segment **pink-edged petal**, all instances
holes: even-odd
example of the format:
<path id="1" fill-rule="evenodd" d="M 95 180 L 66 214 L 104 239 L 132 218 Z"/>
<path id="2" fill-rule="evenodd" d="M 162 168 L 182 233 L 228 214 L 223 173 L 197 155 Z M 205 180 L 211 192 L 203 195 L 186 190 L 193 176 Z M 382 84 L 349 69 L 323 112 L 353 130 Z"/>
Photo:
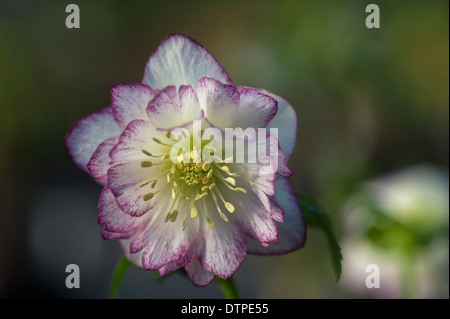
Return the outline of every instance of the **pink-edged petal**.
<path id="1" fill-rule="evenodd" d="M 193 87 L 189 85 L 189 86 L 182 85 L 179 89 L 179 99 L 182 109 L 182 113 L 178 116 L 182 117 L 181 123 L 186 123 L 191 122 L 196 119 L 198 119 L 202 111 L 200 106 L 198 97 Z"/>
<path id="2" fill-rule="evenodd" d="M 113 163 L 119 163 L 142 160 L 146 159 L 144 153 L 143 155 L 142 150 L 147 148 L 151 140 L 155 135 L 156 131 L 152 129 L 148 121 L 142 120 L 132 120 L 127 126 L 120 136 L 118 143 L 110 152 L 111 159 Z"/>
<path id="3" fill-rule="evenodd" d="M 273 196 L 275 193 L 275 187 L 274 183 L 275 179 L 275 174 L 259 174 L 259 166 L 253 166 L 247 165 L 247 177 L 250 185 L 253 190 L 257 189 L 265 193 L 270 196 Z"/>
<path id="4" fill-rule="evenodd" d="M 159 269 L 159 273 L 161 277 L 163 277 L 168 274 L 173 272 L 189 264 L 199 257 L 203 248 L 204 244 L 202 236 L 197 236 L 197 240 L 195 244 L 192 244 L 189 250 L 184 257 L 169 263 Z"/>
<path id="5" fill-rule="evenodd" d="M 268 128 L 278 128 L 278 137 L 281 148 L 287 159 L 289 160 L 294 150 L 296 144 L 297 134 L 297 116 L 295 111 L 293 107 L 284 99 L 272 93 L 265 90 L 261 90 L 261 92 L 274 98 L 278 103 L 278 112 L 268 125 Z"/>
<path id="6" fill-rule="evenodd" d="M 274 220 L 281 223 L 284 221 L 284 212 L 283 210 L 274 197 L 267 197 L 269 198 L 270 206 L 271 209 L 270 214 L 273 220 Z"/>
<path id="7" fill-rule="evenodd" d="M 286 177 L 289 177 L 293 175 L 293 173 L 287 166 L 287 159 L 279 144 L 279 140 L 274 132 L 266 131 L 266 136 L 264 139 L 264 134 L 258 132 L 258 153 L 259 175 L 270 175 L 276 173 Z"/>
<path id="8" fill-rule="evenodd" d="M 132 239 L 120 239 L 120 244 L 125 255 L 130 262 L 137 267 L 142 268 L 143 268 L 142 261 L 142 251 L 135 253 L 134 254 L 130 253 L 130 243 Z"/>
<path id="9" fill-rule="evenodd" d="M 286 177 L 290 177 L 294 174 L 293 171 L 290 170 L 287 165 L 288 159 L 285 155 L 281 148 L 279 146 L 278 159 L 278 166 L 277 173 L 282 176 Z"/>
<path id="10" fill-rule="evenodd" d="M 147 213 L 152 208 L 154 200 L 156 202 L 156 196 L 150 200 L 146 201 L 143 200 L 143 196 L 148 193 L 154 191 L 149 184 L 141 187 L 140 184 L 150 179 L 146 177 L 145 170 L 152 170 L 153 168 L 140 168 L 140 162 L 129 162 L 127 163 L 117 164 L 110 168 L 107 173 L 108 177 L 108 186 L 114 195 L 120 208 L 127 214 L 134 216 L 141 216 Z"/>
<path id="11" fill-rule="evenodd" d="M 278 231 L 276 222 L 271 218 L 270 213 L 262 204 L 257 197 L 249 198 L 245 201 L 240 201 L 236 203 L 237 213 L 242 212 L 238 217 L 240 228 L 248 235 L 263 243 L 267 243 L 276 241 L 278 237 Z"/>
<path id="12" fill-rule="evenodd" d="M 210 214 L 210 218 L 215 222 L 215 228 L 204 227 L 205 247 L 199 259 L 202 266 L 208 271 L 222 278 L 229 278 L 237 269 L 241 264 L 245 258 L 247 249 L 247 244 L 246 237 L 239 228 L 238 225 L 225 224 L 218 214 Z"/>
<path id="13" fill-rule="evenodd" d="M 287 159 L 289 160 L 294 150 L 296 144 L 297 128 L 297 116 L 295 111 L 293 107 L 284 99 L 279 96 L 268 91 L 264 89 L 259 89 L 258 87 L 257 91 L 263 94 L 271 97 L 277 101 L 278 105 L 278 109 L 276 114 L 273 118 L 268 124 L 267 128 L 278 128 L 278 137 L 281 148 Z"/>
<path id="14" fill-rule="evenodd" d="M 121 130 L 113 118 L 111 107 L 107 107 L 95 113 L 81 119 L 74 124 L 67 134 L 65 140 L 67 151 L 76 165 L 87 172 L 87 165 L 90 159 L 97 148 L 103 141 L 109 138 L 120 134 Z"/>
<path id="15" fill-rule="evenodd" d="M 155 89 L 162 89 L 170 85 L 180 86 L 181 85 L 190 85 L 194 87 L 202 77 L 210 77 L 227 84 L 232 84 L 231 79 L 223 68 L 211 54 L 201 45 L 192 39 L 184 35 L 178 34 L 173 34 L 165 38 L 156 50 L 150 57 L 146 65 L 144 76 L 142 82 L 150 86 Z"/>
<path id="16" fill-rule="evenodd" d="M 150 226 L 145 230 L 148 235 L 147 241 L 142 251 L 142 262 L 145 269 L 150 270 L 156 270 L 172 262 L 185 258 L 187 254 L 192 253 L 191 247 L 196 244 L 199 228 L 199 218 L 187 220 L 187 224 L 184 232 L 182 229 L 184 217 L 181 211 L 175 222 L 168 221 L 167 224 L 164 220 L 167 213 L 165 211 L 160 213 L 154 222 L 150 223 Z"/>
<path id="17" fill-rule="evenodd" d="M 265 209 L 269 214 L 273 220 L 279 222 L 283 222 L 283 211 L 281 207 L 279 206 L 274 197 L 269 196 L 265 193 L 257 188 L 256 187 L 253 191 L 259 199 L 263 205 Z"/>
<path id="18" fill-rule="evenodd" d="M 166 220 L 161 217 L 166 216 L 167 212 L 166 212 L 169 208 L 172 200 L 171 196 L 161 196 L 155 203 L 150 214 L 147 214 L 148 218 L 147 223 L 145 228 L 140 229 L 135 234 L 129 245 L 129 251 L 133 254 L 138 252 L 142 252 L 145 247 L 152 239 L 153 233 L 151 230 L 159 225 L 164 225 Z"/>
<path id="19" fill-rule="evenodd" d="M 163 90 L 148 104 L 147 111 L 148 116 L 155 127 L 162 128 L 172 128 L 182 126 L 198 118 L 201 110 L 197 96 L 194 90 L 191 86 L 180 86 L 178 93 L 176 86 L 169 86 Z"/>
<path id="20" fill-rule="evenodd" d="M 116 200 L 113 194 L 109 189 L 105 187 L 102 191 L 100 197 L 98 205 L 99 211 L 98 219 L 98 223 L 104 226 L 105 230 L 110 232 L 121 233 L 130 233 L 134 231 L 139 227 L 141 227 L 147 220 L 143 217 L 136 217 L 126 214 L 122 211 L 118 205 Z"/>
<path id="21" fill-rule="evenodd" d="M 107 171 L 111 166 L 110 164 L 111 160 L 110 155 L 110 151 L 115 147 L 119 140 L 119 136 L 115 136 L 110 138 L 109 138 L 102 142 L 96 149 L 87 165 L 87 170 L 93 175 L 96 180 L 102 181 L 107 178 Z"/>
<path id="22" fill-rule="evenodd" d="M 284 220 L 282 223 L 278 223 L 278 240 L 269 244 L 268 248 L 264 248 L 259 241 L 248 238 L 248 252 L 253 254 L 266 255 L 273 255 L 284 254 L 298 249 L 304 246 L 306 239 L 306 225 L 296 197 L 291 185 L 287 178 L 280 176 L 278 176 L 275 183 L 276 185 L 276 193 L 275 198 L 284 211 Z"/>
<path id="23" fill-rule="evenodd" d="M 239 106 L 239 93 L 235 86 L 223 84 L 215 79 L 205 77 L 200 80 L 195 88 L 201 108 L 202 108 L 209 123 L 218 128 L 223 129 L 227 127 L 231 127 L 231 124 L 235 121 Z"/>
<path id="24" fill-rule="evenodd" d="M 106 240 L 123 239 L 127 239 L 131 237 L 132 235 L 133 234 L 125 233 L 120 233 L 112 232 L 108 231 L 105 227 L 102 227 L 102 231 L 101 232 L 102 238 Z"/>
<path id="25" fill-rule="evenodd" d="M 140 119 L 145 120 L 147 119 L 146 109 L 149 102 L 155 97 L 156 93 L 153 89 L 146 85 L 141 83 L 131 83 L 127 84 L 119 84 L 114 86 L 111 91 L 111 97 L 112 109 L 114 118 L 121 128 L 125 128 L 132 120 Z"/>
<path id="26" fill-rule="evenodd" d="M 161 278 L 185 266 L 194 259 L 192 255 L 189 252 L 185 254 L 185 256 L 177 260 L 170 262 L 158 269 L 159 275 Z"/>
<path id="27" fill-rule="evenodd" d="M 205 269 L 196 258 L 195 260 L 185 266 L 186 271 L 188 275 L 188 276 L 194 285 L 198 287 L 203 287 L 209 285 L 214 278 L 214 274 L 213 274 Z"/>
<path id="28" fill-rule="evenodd" d="M 277 101 L 269 96 L 261 93 L 254 89 L 243 87 L 237 87 L 240 94 L 240 102 L 236 118 L 233 124 L 233 127 L 239 127 L 244 129 L 249 127 L 258 128 L 265 128 L 277 113 Z"/>

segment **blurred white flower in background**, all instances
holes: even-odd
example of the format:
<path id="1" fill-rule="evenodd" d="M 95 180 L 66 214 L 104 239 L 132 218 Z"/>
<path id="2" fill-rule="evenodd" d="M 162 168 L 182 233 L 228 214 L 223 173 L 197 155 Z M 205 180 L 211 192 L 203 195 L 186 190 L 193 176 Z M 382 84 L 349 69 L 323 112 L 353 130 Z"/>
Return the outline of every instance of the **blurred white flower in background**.
<path id="1" fill-rule="evenodd" d="M 342 246 L 344 258 L 342 278 L 340 284 L 343 289 L 352 295 L 377 298 L 448 298 L 449 292 L 448 274 L 449 268 L 449 243 L 448 239 L 449 221 L 449 185 L 448 172 L 431 165 L 420 165 L 401 170 L 375 179 L 364 184 L 359 192 L 350 198 L 344 207 Z M 377 264 L 380 269 L 380 288 L 368 289 L 365 284 L 366 277 L 371 274 L 365 271 L 368 264 Z"/>

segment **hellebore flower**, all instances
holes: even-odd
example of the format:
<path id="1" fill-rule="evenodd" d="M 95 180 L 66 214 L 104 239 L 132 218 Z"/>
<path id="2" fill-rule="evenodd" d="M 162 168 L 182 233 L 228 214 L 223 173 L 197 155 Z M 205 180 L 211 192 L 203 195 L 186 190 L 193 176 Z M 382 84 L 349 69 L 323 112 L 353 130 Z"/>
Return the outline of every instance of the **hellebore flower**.
<path id="1" fill-rule="evenodd" d="M 111 89 L 111 106 L 78 121 L 66 136 L 67 149 L 74 162 L 104 186 L 100 196 L 98 221 L 102 226 L 102 236 L 106 239 L 119 239 L 127 258 L 137 266 L 150 270 L 158 270 L 162 277 L 184 266 L 191 281 L 197 286 L 207 286 L 215 276 L 229 278 L 242 263 L 247 253 L 265 255 L 286 253 L 301 248 L 305 241 L 305 225 L 299 206 L 287 177 L 292 175 L 286 164 L 295 146 L 297 118 L 294 110 L 287 101 L 265 90 L 235 86 L 223 68 L 205 48 L 186 36 L 176 34 L 167 37 L 148 60 L 142 83 L 118 84 Z M 236 163 L 224 160 L 208 162 L 200 154 L 222 154 L 226 150 L 215 144 L 206 144 L 203 140 L 196 146 L 191 144 L 191 138 L 185 138 L 183 147 L 175 154 L 179 161 L 174 163 L 171 151 L 176 143 L 171 134 L 178 129 L 195 135 L 195 121 L 200 123 L 200 137 L 211 127 L 222 132 L 228 128 L 267 128 L 268 141 L 276 141 L 277 155 L 268 155 L 269 161 L 265 163 Z M 269 132 L 270 128 L 278 128 L 278 140 Z M 251 141 L 252 137 L 247 136 L 247 144 L 260 143 Z M 271 169 L 263 172 L 264 166 Z"/>

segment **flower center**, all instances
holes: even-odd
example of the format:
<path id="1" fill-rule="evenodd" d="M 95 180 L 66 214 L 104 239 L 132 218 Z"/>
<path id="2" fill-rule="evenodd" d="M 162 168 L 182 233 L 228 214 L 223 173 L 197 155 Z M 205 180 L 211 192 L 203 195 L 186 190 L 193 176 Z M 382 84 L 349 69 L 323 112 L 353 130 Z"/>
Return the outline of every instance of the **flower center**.
<path id="1" fill-rule="evenodd" d="M 194 149 L 183 153 L 178 153 L 178 163 L 174 163 L 170 158 L 170 144 L 161 141 L 153 137 L 154 142 L 168 147 L 167 153 L 159 155 L 154 155 L 146 150 L 141 150 L 144 154 L 159 161 L 150 160 L 142 161 L 140 167 L 145 168 L 156 166 L 156 176 L 153 180 L 146 181 L 140 185 L 141 187 L 151 184 L 151 188 L 155 188 L 157 182 L 160 177 L 166 176 L 166 183 L 156 191 L 148 193 L 143 196 L 143 200 L 147 201 L 163 190 L 171 187 L 171 192 L 172 200 L 164 222 L 175 222 L 179 215 L 184 215 L 182 230 L 186 228 L 188 217 L 195 218 L 199 216 L 199 210 L 201 217 L 205 218 L 210 228 L 214 228 L 214 223 L 207 208 L 212 206 L 216 209 L 212 213 L 218 213 L 225 222 L 230 221 L 224 212 L 225 210 L 233 214 L 235 210 L 235 206 L 224 198 L 222 189 L 227 188 L 233 191 L 246 194 L 247 190 L 241 187 L 236 187 L 236 181 L 235 177 L 239 177 L 240 175 L 231 171 L 224 161 L 216 159 L 216 161 L 209 163 L 201 160 L 201 154 Z"/>

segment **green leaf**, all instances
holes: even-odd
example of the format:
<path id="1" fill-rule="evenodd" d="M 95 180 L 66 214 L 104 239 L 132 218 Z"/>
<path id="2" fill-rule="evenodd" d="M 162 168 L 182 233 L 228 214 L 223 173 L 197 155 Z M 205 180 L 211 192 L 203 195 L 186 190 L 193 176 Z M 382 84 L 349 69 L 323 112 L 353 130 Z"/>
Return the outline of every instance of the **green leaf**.
<path id="1" fill-rule="evenodd" d="M 116 267 L 113 276 L 110 289 L 110 298 L 114 298 L 113 299 L 117 298 L 120 290 L 123 279 L 130 264 L 130 263 L 126 257 L 127 256 L 122 256 L 122 257 Z"/>
<path id="2" fill-rule="evenodd" d="M 240 299 L 239 294 L 233 278 L 234 277 L 231 277 L 227 279 L 223 279 L 219 277 L 215 276 L 215 280 L 217 284 L 223 293 L 226 300 L 227 299 Z"/>
<path id="3" fill-rule="evenodd" d="M 331 254 L 332 262 L 336 277 L 337 282 L 339 280 L 342 270 L 342 256 L 340 246 L 339 246 L 331 217 L 324 212 L 317 204 L 313 199 L 301 195 L 297 195 L 306 223 L 308 227 L 315 227 L 321 229 L 325 234 L 327 238 Z"/>

